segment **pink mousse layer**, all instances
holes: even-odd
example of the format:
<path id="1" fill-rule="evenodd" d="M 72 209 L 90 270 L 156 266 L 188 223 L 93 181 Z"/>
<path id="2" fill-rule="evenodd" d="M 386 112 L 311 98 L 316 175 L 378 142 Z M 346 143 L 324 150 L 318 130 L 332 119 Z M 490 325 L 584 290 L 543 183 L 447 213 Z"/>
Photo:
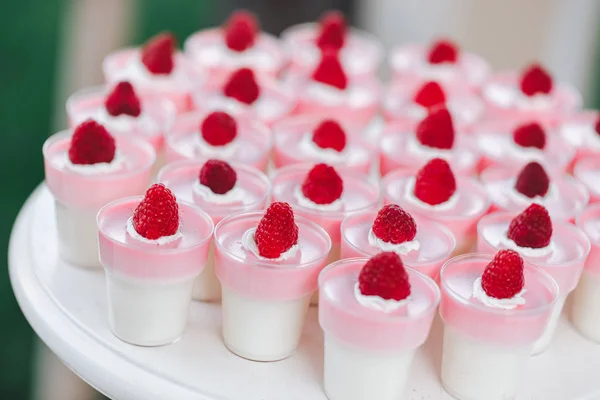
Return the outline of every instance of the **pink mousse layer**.
<path id="1" fill-rule="evenodd" d="M 344 187 L 341 199 L 341 208 L 337 210 L 322 210 L 310 208 L 300 205 L 294 194 L 297 188 L 301 188 L 302 183 L 313 165 L 301 164 L 303 165 L 294 165 L 282 168 L 276 172 L 272 179 L 272 202 L 280 201 L 289 203 L 297 214 L 309 219 L 325 229 L 334 244 L 339 244 L 341 239 L 340 230 L 341 222 L 345 217 L 354 213 L 369 210 L 377 210 L 381 204 L 380 188 L 368 182 L 367 177 L 346 169 L 336 169 L 343 181 Z"/>
<path id="2" fill-rule="evenodd" d="M 219 150 L 215 145 L 212 153 L 202 149 L 201 143 L 207 144 L 202 137 L 200 130 L 201 124 L 209 113 L 202 111 L 194 111 L 179 116 L 166 136 L 166 156 L 167 162 L 190 159 L 207 159 L 214 158 L 238 162 L 262 170 L 266 169 L 272 145 L 271 131 L 260 121 L 246 117 L 237 117 L 237 135 L 231 143 Z M 235 151 L 229 154 L 228 146 L 235 146 Z"/>
<path id="3" fill-rule="evenodd" d="M 440 64 L 429 64 L 427 57 L 431 46 L 413 45 L 405 45 L 392 49 L 389 58 L 390 65 L 394 79 L 398 79 L 411 78 L 416 80 L 425 79 L 433 79 L 454 84 L 464 84 L 473 87 L 479 87 L 489 75 L 490 71 L 490 65 L 480 56 L 462 51 L 460 53 L 459 58 L 455 64 L 446 63 Z"/>
<path id="4" fill-rule="evenodd" d="M 294 300 L 308 295 L 316 290 L 318 285 L 318 274 L 325 266 L 326 260 L 331 248 L 331 240 L 325 231 L 316 224 L 304 218 L 296 216 L 295 220 L 299 230 L 298 243 L 299 248 L 293 256 L 286 259 L 267 259 L 256 255 L 244 247 L 242 243 L 242 238 L 245 232 L 252 228 L 256 228 L 263 216 L 263 212 L 251 212 L 226 217 L 215 227 L 215 267 L 216 273 L 222 285 L 252 299 L 271 301 L 281 301 Z"/>
<path id="5" fill-rule="evenodd" d="M 545 329 L 555 302 L 559 293 L 558 287 L 549 275 L 540 269 L 526 262 L 524 272 L 525 284 L 523 297 L 526 303 L 511 310 L 506 310 L 487 306 L 472 296 L 474 281 L 481 276 L 486 266 L 493 259 L 491 254 L 468 254 L 452 258 L 441 269 L 441 291 L 440 314 L 445 324 L 478 341 L 503 346 L 515 346 L 532 344 L 541 336 Z"/>
<path id="6" fill-rule="evenodd" d="M 585 271 L 600 277 L 600 205 L 595 204 L 590 206 L 581 214 L 577 217 L 577 226 L 587 235 L 590 240 L 591 244 L 590 252 L 585 264 Z"/>
<path id="7" fill-rule="evenodd" d="M 210 216 L 197 207 L 188 203 L 179 202 L 180 224 L 179 230 L 183 236 L 178 240 L 165 244 L 144 243 L 130 236 L 127 231 L 127 222 L 142 199 L 141 196 L 121 199 L 108 204 L 99 211 L 97 218 L 99 233 L 99 251 L 101 263 L 108 272 L 117 273 L 134 278 L 147 279 L 174 279 L 192 277 L 199 274 L 203 270 L 207 259 L 209 243 L 212 236 L 214 226 Z"/>
<path id="8" fill-rule="evenodd" d="M 547 255 L 539 257 L 531 257 L 519 252 L 527 261 L 545 271 L 555 280 L 559 287 L 562 295 L 566 295 L 576 287 L 583 269 L 586 259 L 590 251 L 590 241 L 581 229 L 567 222 L 561 222 L 553 221 L 553 229 L 551 243 L 553 250 Z M 499 241 L 506 236 L 510 223 L 517 213 L 496 212 L 488 215 L 481 219 L 478 225 L 478 237 L 477 246 L 478 252 L 487 253 L 493 253 L 506 247 Z"/>
<path id="9" fill-rule="evenodd" d="M 333 263 L 323 270 L 319 277 L 319 321 L 323 330 L 345 343 L 370 351 L 379 351 L 406 352 L 414 350 L 424 343 L 429 333 L 435 312 L 440 299 L 440 292 L 434 281 L 430 278 L 410 268 L 406 268 L 411 286 L 411 293 L 405 306 L 389 313 L 371 309 L 360 304 L 355 296 L 355 288 L 361 269 L 369 258 L 352 258 Z"/>
<path id="10" fill-rule="evenodd" d="M 529 99 L 520 91 L 520 73 L 514 72 L 504 72 L 493 75 L 482 87 L 482 97 L 486 104 L 486 116 L 491 119 L 495 119 L 534 118 L 553 126 L 561 122 L 564 117 L 582 106 L 582 98 L 577 89 L 569 85 L 562 83 L 554 82 L 554 87 L 550 94 L 543 96 L 548 102 L 547 106 L 543 107 L 536 107 L 532 105 L 524 107 L 520 106 L 513 101 L 506 104 L 501 104 L 488 96 L 487 92 L 490 86 L 500 87 L 510 91 L 514 96 L 526 99 Z"/>
<path id="11" fill-rule="evenodd" d="M 256 36 L 253 47 L 241 52 L 237 52 L 229 49 L 224 40 L 224 30 L 220 27 L 197 32 L 188 37 L 184 44 L 185 52 L 193 62 L 203 69 L 208 71 L 210 75 L 229 73 L 240 67 L 250 67 L 256 72 L 276 78 L 287 62 L 287 57 L 276 37 L 262 31 Z"/>
<path id="12" fill-rule="evenodd" d="M 593 156 L 580 159 L 575 165 L 573 173 L 576 178 L 588 189 L 590 196 L 590 202 L 595 203 L 600 202 L 600 158 Z"/>
<path id="13" fill-rule="evenodd" d="M 534 201 L 544 205 L 553 219 L 574 222 L 576 216 L 584 210 L 589 201 L 589 194 L 584 185 L 567 175 L 550 171 L 550 188 L 544 197 L 537 196 L 534 198 L 530 198 L 516 191 L 515 186 L 516 180 L 521 169 L 513 166 L 492 166 L 482 172 L 480 179 L 486 188 L 489 196 L 492 201 L 492 211 L 500 210 L 504 211 L 521 212 Z"/>
<path id="14" fill-rule="evenodd" d="M 322 149 L 312 142 L 313 132 L 325 118 L 312 115 L 301 115 L 286 118 L 273 126 L 274 146 L 274 162 L 276 169 L 293 164 L 325 162 L 331 165 L 345 167 L 365 175 L 369 174 L 378 148 L 363 136 L 364 128 L 351 124 L 341 124 L 346 136 L 346 146 L 340 153 L 333 149 Z M 318 153 L 335 153 L 337 157 L 335 162 L 323 155 Z M 307 151 L 305 141 L 310 141 L 317 154 Z"/>
<path id="15" fill-rule="evenodd" d="M 441 267 L 450 257 L 456 246 L 456 240 L 450 231 L 443 225 L 416 217 L 415 221 L 417 228 L 417 234 L 413 240 L 418 241 L 420 246 L 418 250 L 413 250 L 406 254 L 401 255 L 404 264 L 434 279 L 438 278 Z M 369 257 L 384 251 L 377 246 L 371 245 L 368 240 L 369 233 L 377 216 L 376 210 L 352 215 L 345 218 L 341 225 L 341 259 L 357 257 Z"/>
<path id="16" fill-rule="evenodd" d="M 266 206 L 270 192 L 270 181 L 264 173 L 255 168 L 236 163 L 230 164 L 236 173 L 237 180 L 233 190 L 241 189 L 244 193 L 242 200 L 229 203 L 216 203 L 206 200 L 194 191 L 194 186 L 199 183 L 199 172 L 207 160 L 183 160 L 170 163 L 161 169 L 157 177 L 157 181 L 162 183 L 174 192 L 177 199 L 197 205 L 211 216 L 215 224 L 225 217 L 231 215 L 243 212 L 263 210 Z"/>
<path id="17" fill-rule="evenodd" d="M 115 137 L 117 151 L 124 160 L 121 169 L 111 172 L 86 175 L 70 170 L 67 165 L 68 153 L 71 140 L 72 130 L 64 130 L 47 139 L 43 147 L 45 174 L 46 183 L 56 200 L 65 205 L 75 207 L 97 209 L 109 202 L 118 198 L 142 194 L 150 181 L 151 168 L 155 160 L 155 152 L 149 144 L 141 140 L 119 136 Z"/>
<path id="18" fill-rule="evenodd" d="M 114 131 L 122 130 L 122 133 L 135 136 L 150 143 L 156 151 L 161 150 L 164 140 L 163 135 L 173 122 L 175 117 L 175 109 L 172 103 L 151 92 L 145 93 L 136 91 L 141 103 L 142 114 L 125 128 L 119 129 L 119 125 L 110 122 L 100 121 L 108 128 Z M 69 120 L 69 126 L 72 128 L 89 118 L 94 118 L 98 113 L 106 112 L 104 102 L 111 88 L 110 86 L 98 86 L 81 90 L 68 97 L 66 104 L 66 108 Z M 113 117 L 116 121 L 119 117 Z"/>

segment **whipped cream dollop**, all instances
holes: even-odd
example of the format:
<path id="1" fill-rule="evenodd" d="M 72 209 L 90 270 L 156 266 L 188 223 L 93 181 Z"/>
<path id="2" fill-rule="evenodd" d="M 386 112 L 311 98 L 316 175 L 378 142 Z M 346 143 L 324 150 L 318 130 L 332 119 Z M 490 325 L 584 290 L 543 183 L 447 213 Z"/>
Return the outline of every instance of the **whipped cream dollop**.
<path id="1" fill-rule="evenodd" d="M 354 87 L 350 86 L 344 90 L 339 89 L 335 87 L 317 82 L 312 82 L 308 84 L 307 91 L 310 97 L 328 106 L 333 106 L 346 105 L 352 108 L 364 107 L 370 105 L 374 99 L 373 94 L 366 88 L 359 86 Z"/>
<path id="2" fill-rule="evenodd" d="M 368 152 L 361 148 L 354 148 L 350 149 L 350 145 L 347 144 L 345 148 L 340 152 L 334 149 L 328 148 L 321 148 L 313 141 L 311 132 L 306 132 L 302 137 L 299 143 L 299 147 L 302 152 L 309 157 L 317 159 L 333 164 L 343 163 L 347 165 L 351 165 L 356 164 L 364 160 L 368 156 Z"/>
<path id="3" fill-rule="evenodd" d="M 589 142 L 596 142 L 599 147 L 600 145 L 600 140 L 599 136 L 596 132 L 592 124 L 576 123 L 564 123 L 560 129 L 561 137 L 571 145 L 575 147 L 580 147 L 584 145 Z"/>
<path id="4" fill-rule="evenodd" d="M 507 183 L 508 189 L 508 196 L 516 202 L 529 205 L 530 203 L 534 202 L 545 206 L 549 203 L 553 203 L 557 200 L 559 195 L 558 190 L 555 184 L 551 182 L 548 191 L 545 196 L 541 196 L 537 195 L 533 198 L 526 196 L 519 192 L 515 189 L 516 179 L 514 178 Z"/>
<path id="5" fill-rule="evenodd" d="M 152 74 L 141 61 L 141 53 L 131 58 L 130 59 L 123 68 L 116 73 L 117 80 L 128 80 L 142 86 L 146 85 L 163 89 L 168 89 L 173 87 L 174 82 L 187 82 L 188 80 L 181 69 L 178 68 L 177 62 L 175 62 L 175 66 L 170 74 Z"/>
<path id="6" fill-rule="evenodd" d="M 241 203 L 245 204 L 245 200 L 247 192 L 237 184 L 231 189 L 227 192 L 223 194 L 219 194 L 215 193 L 208 187 L 200 183 L 197 179 L 193 184 L 192 189 L 193 193 L 197 196 L 201 198 L 205 201 L 209 203 L 218 204 L 224 204 Z"/>
<path id="7" fill-rule="evenodd" d="M 256 228 L 251 228 L 244 232 L 242 239 L 242 245 L 245 250 L 251 252 L 258 258 L 264 260 L 279 261 L 289 259 L 294 257 L 300 248 L 300 246 L 298 243 L 294 245 L 289 249 L 283 253 L 277 258 L 266 258 L 261 256 L 257 245 L 255 240 L 255 236 Z"/>
<path id="8" fill-rule="evenodd" d="M 358 281 L 354 287 L 354 294 L 357 301 L 363 306 L 374 310 L 379 311 L 386 313 L 390 313 L 403 307 L 410 301 L 410 296 L 403 300 L 385 299 L 379 296 L 371 296 L 363 295 L 360 290 Z"/>
<path id="9" fill-rule="evenodd" d="M 276 67 L 274 58 L 268 53 L 255 46 L 240 52 L 234 51 L 228 48 L 224 42 L 216 42 L 211 44 L 205 43 L 197 48 L 194 59 L 204 65 L 210 67 L 224 66 L 230 68 L 250 67 L 254 69 L 264 69 Z"/>
<path id="10" fill-rule="evenodd" d="M 143 243 L 148 244 L 164 245 L 175 241 L 180 239 L 184 235 L 178 230 L 174 235 L 159 237 L 161 238 L 151 240 L 143 237 L 136 231 L 133 225 L 133 217 L 130 217 L 127 221 L 126 231 L 129 236 L 134 239 Z"/>
<path id="11" fill-rule="evenodd" d="M 299 184 L 295 188 L 293 193 L 299 205 L 303 207 L 315 210 L 324 211 L 338 211 L 342 209 L 343 204 L 340 198 L 329 204 L 318 204 L 305 197 Z"/>
<path id="12" fill-rule="evenodd" d="M 544 151 L 534 147 L 524 147 L 519 145 L 514 142 L 511 135 L 495 133 L 481 134 L 477 139 L 478 144 L 482 151 L 496 158 L 504 158 L 508 157 L 512 159 L 516 159 L 524 162 L 533 160 L 540 162 L 544 160 L 545 156 Z"/>
<path id="13" fill-rule="evenodd" d="M 453 209 L 455 207 L 459 200 L 460 195 L 458 190 L 445 202 L 436 205 L 432 205 L 424 202 L 417 198 L 414 194 L 414 189 L 416 180 L 413 176 L 407 183 L 405 197 L 407 201 L 419 207 L 431 210 L 440 211 L 445 211 Z"/>
<path id="14" fill-rule="evenodd" d="M 420 246 L 420 242 L 416 239 L 398 244 L 389 243 L 384 241 L 376 236 L 372 229 L 370 229 L 368 235 L 368 242 L 371 246 L 376 247 L 385 252 L 394 252 L 400 255 L 405 255 L 413 251 L 419 250 Z"/>
<path id="15" fill-rule="evenodd" d="M 113 159 L 110 163 L 104 163 L 106 162 L 91 164 L 73 164 L 69 158 L 68 153 L 69 152 L 65 152 L 65 165 L 68 170 L 75 172 L 82 175 L 99 175 L 116 172 L 124 169 L 125 165 L 125 159 L 117 150 Z"/>
<path id="16" fill-rule="evenodd" d="M 437 158 L 441 158 L 446 161 L 450 161 L 452 159 L 453 153 L 452 149 L 443 149 L 422 145 L 414 135 L 411 135 L 407 141 L 407 152 L 411 153 L 418 156 L 419 158 L 428 159 Z"/>
<path id="17" fill-rule="evenodd" d="M 508 238 L 507 233 L 500 236 L 499 240 L 501 244 L 505 248 L 513 250 L 526 257 L 531 257 L 533 258 L 546 256 L 550 254 L 554 251 L 554 244 L 552 241 L 546 246 L 542 248 L 538 248 L 522 247 L 516 244 L 512 239 Z"/>
<path id="18" fill-rule="evenodd" d="M 504 299 L 500 299 L 489 296 L 486 294 L 482 286 L 482 281 L 481 276 L 474 281 L 472 297 L 477 299 L 485 305 L 489 307 L 502 309 L 509 310 L 513 309 L 520 305 L 524 305 L 527 301 L 523 297 L 526 291 L 524 287 L 521 291 L 511 298 Z"/>
<path id="19" fill-rule="evenodd" d="M 537 110 L 539 111 L 548 109 L 552 104 L 552 97 L 548 95 L 540 94 L 533 96 L 526 96 L 513 86 L 500 84 L 489 84 L 483 88 L 483 93 L 486 98 L 500 107 L 504 108 L 515 107 L 525 110 Z"/>
<path id="20" fill-rule="evenodd" d="M 159 129 L 154 120 L 146 113 L 143 110 L 140 115 L 136 117 L 125 114 L 114 116 L 109 114 L 104 107 L 99 107 L 83 116 L 76 122 L 80 123 L 90 118 L 108 127 L 118 131 L 125 132 L 136 127 L 139 132 L 143 134 L 151 133 L 154 134 L 159 134 Z"/>
<path id="21" fill-rule="evenodd" d="M 233 157 L 238 149 L 239 142 L 235 139 L 229 143 L 225 145 L 221 146 L 215 146 L 211 145 L 204 140 L 201 134 L 192 133 L 195 135 L 196 144 L 198 151 L 204 156 L 222 158 L 229 158 Z"/>

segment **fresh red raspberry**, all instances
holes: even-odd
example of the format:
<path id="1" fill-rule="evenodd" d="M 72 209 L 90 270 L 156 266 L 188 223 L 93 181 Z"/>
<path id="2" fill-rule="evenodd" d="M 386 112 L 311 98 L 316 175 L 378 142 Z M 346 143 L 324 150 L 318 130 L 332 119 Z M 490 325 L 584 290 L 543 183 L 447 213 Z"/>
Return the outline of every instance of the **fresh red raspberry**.
<path id="1" fill-rule="evenodd" d="M 553 80 L 549 73 L 542 67 L 538 64 L 534 64 L 530 66 L 522 73 L 520 81 L 520 88 L 523 94 L 527 96 L 534 96 L 538 94 L 548 95 L 552 91 L 553 85 Z"/>
<path id="2" fill-rule="evenodd" d="M 74 164 L 83 164 L 109 163 L 114 159 L 116 150 L 115 140 L 105 128 L 94 120 L 88 119 L 75 128 L 74 132 L 71 138 L 70 147 L 68 151 L 69 160 Z"/>
<path id="3" fill-rule="evenodd" d="M 369 296 L 377 296 L 387 300 L 394 300 L 398 301 L 406 299 L 411 294 L 411 288 L 408 274 L 399 256 L 393 252 L 382 252 L 372 257 L 362 268 L 359 275 L 358 280 L 359 289 L 362 295 Z"/>
<path id="4" fill-rule="evenodd" d="M 260 94 L 260 89 L 256 80 L 254 72 L 248 68 L 241 68 L 234 72 L 229 78 L 223 89 L 225 96 L 233 98 L 242 103 L 249 104 L 253 104 L 258 98 Z"/>
<path id="5" fill-rule="evenodd" d="M 343 190 L 343 183 L 342 179 L 332 166 L 322 163 L 321 164 L 317 164 L 310 170 L 302 184 L 302 192 L 305 197 L 317 204 L 330 204 L 337 200 L 341 197 Z"/>
<path id="6" fill-rule="evenodd" d="M 411 215 L 405 211 L 399 206 L 395 204 L 389 204 L 380 209 L 372 226 L 372 230 L 376 237 L 387 243 L 398 244 L 411 241 L 415 238 L 417 231 L 417 227 L 415 222 Z"/>
<path id="7" fill-rule="evenodd" d="M 323 51 L 320 63 L 314 71 L 312 75 L 313 80 L 342 90 L 346 89 L 348 84 L 348 79 L 338 58 L 338 54 L 332 51 Z"/>
<path id="8" fill-rule="evenodd" d="M 320 20 L 320 31 L 316 40 L 317 45 L 321 50 L 332 49 L 339 50 L 344 46 L 346 31 L 346 21 L 344 15 L 340 12 L 336 10 L 333 10 L 325 13 Z"/>
<path id="9" fill-rule="evenodd" d="M 298 228 L 295 222 L 293 210 L 288 203 L 282 202 L 274 202 L 269 207 L 260 221 L 254 235 L 254 238 L 261 256 L 267 258 L 278 258 L 283 253 L 287 251 L 298 242 Z"/>
<path id="10" fill-rule="evenodd" d="M 507 237 L 515 242 L 519 247 L 536 248 L 544 248 L 550 244 L 553 229 L 551 220 L 547 209 L 539 204 L 533 203 L 524 211 L 515 217 L 510 223 L 507 234 Z"/>
<path id="11" fill-rule="evenodd" d="M 204 141 L 213 146 L 224 146 L 232 142 L 237 137 L 237 124 L 235 119 L 225 112 L 220 111 L 216 111 L 209 114 L 202 122 L 200 127 L 200 131 Z"/>
<path id="12" fill-rule="evenodd" d="M 429 51 L 428 56 L 428 61 L 432 64 L 451 63 L 453 64 L 457 62 L 459 53 L 458 47 L 452 42 L 448 40 L 439 40 L 432 45 Z"/>
<path id="13" fill-rule="evenodd" d="M 122 81 L 117 84 L 105 99 L 104 105 L 108 113 L 113 116 L 127 115 L 137 117 L 141 114 L 141 107 L 140 100 L 137 96 L 133 87 L 128 81 Z"/>
<path id="14" fill-rule="evenodd" d="M 151 73 L 157 75 L 167 75 L 171 73 L 174 67 L 174 56 L 176 41 L 173 35 L 169 33 L 163 33 L 154 37 L 146 44 L 142 50 L 141 58 L 142 62 Z"/>
<path id="15" fill-rule="evenodd" d="M 339 152 L 343 151 L 346 145 L 346 134 L 340 124 L 333 120 L 323 120 L 314 131 L 312 139 L 315 144 L 321 148 L 326 149 L 328 148 L 333 149 Z"/>
<path id="16" fill-rule="evenodd" d="M 530 162 L 519 173 L 516 181 L 515 188 L 518 192 L 530 198 L 534 198 L 537 196 L 545 196 L 549 189 L 550 181 L 549 177 L 543 167 L 537 162 Z"/>
<path id="17" fill-rule="evenodd" d="M 136 208 L 133 214 L 133 226 L 136 232 L 143 237 L 150 240 L 155 240 L 167 236 L 171 236 L 177 233 L 179 226 L 179 208 L 175 197 L 171 191 L 162 184 L 153 184 L 147 191 L 143 199 Z"/>
<path id="18" fill-rule="evenodd" d="M 436 107 L 438 108 L 431 109 L 428 115 L 417 125 L 416 132 L 416 136 L 419 142 L 425 146 L 441 149 L 451 149 L 453 146 L 455 134 L 452 117 L 448 110 L 444 107 Z"/>
<path id="19" fill-rule="evenodd" d="M 509 250 L 500 250 L 486 267 L 482 275 L 481 281 L 483 290 L 488 296 L 499 299 L 508 299 L 512 298 L 523 290 L 524 284 L 524 267 L 523 260 L 516 251 Z"/>
<path id="20" fill-rule="evenodd" d="M 201 169 L 199 175 L 199 179 L 201 184 L 210 188 L 213 193 L 222 195 L 227 193 L 236 185 L 237 175 L 235 171 L 226 161 L 211 159 L 206 162 Z"/>
<path id="21" fill-rule="evenodd" d="M 237 52 L 241 52 L 253 46 L 259 29 L 259 25 L 255 15 L 245 10 L 234 11 L 224 26 L 224 34 L 227 47 L 232 50 Z"/>
<path id="22" fill-rule="evenodd" d="M 456 192 L 456 183 L 454 175 L 451 170 L 449 165 L 444 159 L 436 158 L 431 160 L 423 167 L 417 173 L 414 190 L 414 194 L 417 198 L 426 203 L 432 205 L 440 204 L 446 202 Z"/>
<path id="23" fill-rule="evenodd" d="M 413 98 L 414 102 L 426 108 L 431 108 L 438 105 L 443 105 L 446 101 L 446 97 L 444 92 L 441 86 L 437 82 L 433 81 L 428 81 L 423 84 L 416 93 Z"/>
<path id="24" fill-rule="evenodd" d="M 541 125 L 535 121 L 531 123 L 527 123 L 519 126 L 513 131 L 513 139 L 515 143 L 523 147 L 533 147 L 538 149 L 543 150 L 546 144 L 546 137 L 545 132 Z"/>

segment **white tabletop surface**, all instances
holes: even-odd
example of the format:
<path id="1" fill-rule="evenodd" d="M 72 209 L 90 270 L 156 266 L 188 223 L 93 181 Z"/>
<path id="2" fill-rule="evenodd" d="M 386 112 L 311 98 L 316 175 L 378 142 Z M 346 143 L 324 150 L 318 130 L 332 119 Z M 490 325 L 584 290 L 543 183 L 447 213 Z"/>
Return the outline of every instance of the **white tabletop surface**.
<path id="1" fill-rule="evenodd" d="M 9 249 L 9 262 L 11 281 L 18 301 L 29 322 L 40 337 L 76 374 L 111 398 L 117 400 L 327 400 L 322 390 L 322 333 L 318 325 L 316 308 L 309 311 L 300 347 L 296 355 L 284 361 L 272 363 L 256 363 L 236 357 L 223 346 L 220 334 L 220 306 L 194 302 L 190 309 L 188 327 L 183 338 L 175 344 L 158 348 L 145 348 L 133 346 L 120 341 L 111 334 L 107 319 L 104 272 L 84 270 L 62 262 L 58 254 L 53 200 L 46 187 L 42 184 L 25 204 L 14 226 Z M 551 347 L 546 353 L 532 358 L 518 400 L 587 400 L 600 399 L 600 346 L 581 338 L 563 317 Z M 441 349 L 441 327 L 438 319 L 427 343 L 417 353 L 405 396 L 406 400 L 446 400 L 452 398 L 440 387 L 439 376 Z"/>

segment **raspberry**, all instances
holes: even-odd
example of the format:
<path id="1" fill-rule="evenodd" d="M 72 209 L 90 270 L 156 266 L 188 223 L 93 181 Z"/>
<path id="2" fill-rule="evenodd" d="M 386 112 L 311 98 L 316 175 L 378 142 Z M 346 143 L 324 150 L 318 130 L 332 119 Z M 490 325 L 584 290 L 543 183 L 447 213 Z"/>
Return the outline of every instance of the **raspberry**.
<path id="1" fill-rule="evenodd" d="M 440 107 L 430 110 L 429 114 L 417 125 L 416 132 L 416 136 L 419 142 L 425 146 L 441 149 L 451 149 L 453 146 L 455 133 L 451 115 L 445 107 Z"/>
<path id="2" fill-rule="evenodd" d="M 444 159 L 435 158 L 430 161 L 418 171 L 416 178 L 414 190 L 414 194 L 417 198 L 426 203 L 432 205 L 440 204 L 446 202 L 456 192 L 456 181 L 448 163 Z"/>
<path id="3" fill-rule="evenodd" d="M 430 108 L 440 104 L 444 104 L 446 101 L 446 97 L 444 92 L 441 86 L 437 82 L 433 81 L 428 81 L 423 84 L 416 93 L 414 97 L 414 102 L 426 108 Z"/>
<path id="4" fill-rule="evenodd" d="M 413 240 L 417 232 L 417 227 L 415 222 L 411 215 L 405 211 L 400 206 L 393 204 L 389 204 L 380 209 L 372 226 L 372 230 L 376 237 L 387 243 L 398 244 Z"/>
<path id="5" fill-rule="evenodd" d="M 429 63 L 433 64 L 450 63 L 456 63 L 458 58 L 458 49 L 455 44 L 448 40 L 440 40 L 432 44 L 428 54 L 428 59 Z"/>
<path id="6" fill-rule="evenodd" d="M 179 209 L 175 197 L 170 190 L 162 184 L 154 184 L 147 190 L 143 200 L 137 206 L 133 214 L 133 226 L 136 232 L 146 239 L 155 240 L 159 238 L 176 234 L 179 227 Z"/>
<path id="7" fill-rule="evenodd" d="M 329 148 L 339 152 L 343 151 L 346 145 L 346 134 L 340 125 L 335 120 L 323 120 L 314 131 L 312 139 L 315 144 L 321 148 L 325 149 Z"/>
<path id="8" fill-rule="evenodd" d="M 303 195 L 316 204 L 330 204 L 337 200 L 341 197 L 343 190 L 343 181 L 334 168 L 326 164 L 322 163 L 314 166 L 307 175 L 301 187 Z"/>
<path id="9" fill-rule="evenodd" d="M 157 74 L 167 75 L 171 73 L 174 67 L 174 56 L 176 41 L 173 35 L 169 33 L 162 33 L 152 38 L 145 46 L 142 51 L 141 58 L 142 62 L 152 74 Z"/>
<path id="10" fill-rule="evenodd" d="M 546 144 L 546 137 L 545 132 L 541 125 L 535 122 L 519 125 L 513 132 L 513 139 L 515 143 L 523 147 L 533 147 L 538 149 L 543 150 Z"/>
<path id="11" fill-rule="evenodd" d="M 530 162 L 519 173 L 516 181 L 515 188 L 518 192 L 530 198 L 533 198 L 537 196 L 545 196 L 548 191 L 550 182 L 547 174 L 543 167 L 537 162 Z"/>
<path id="12" fill-rule="evenodd" d="M 295 222 L 293 210 L 288 203 L 282 202 L 274 202 L 269 207 L 260 221 L 254 234 L 254 238 L 261 256 L 267 258 L 278 258 L 283 253 L 287 251 L 298 242 L 298 228 Z"/>
<path id="13" fill-rule="evenodd" d="M 500 250 L 486 267 L 482 275 L 481 282 L 483 290 L 488 296 L 499 299 L 508 299 L 512 298 L 523 290 L 524 284 L 524 267 L 523 260 L 516 251 L 509 250 Z"/>
<path id="14" fill-rule="evenodd" d="M 519 247 L 536 248 L 543 248 L 549 245 L 553 231 L 551 219 L 546 208 L 538 204 L 533 203 L 524 211 L 513 219 L 510 223 L 507 234 L 507 237 L 515 242 Z"/>
<path id="15" fill-rule="evenodd" d="M 253 46 L 255 41 L 255 38 L 259 29 L 257 20 L 254 14 L 244 10 L 240 10 L 233 13 L 225 25 L 224 30 L 225 41 L 228 48 L 237 52 L 241 52 Z"/>
<path id="16" fill-rule="evenodd" d="M 362 267 L 358 279 L 359 291 L 366 296 L 377 296 L 387 300 L 394 300 L 398 301 L 406 299 L 411 294 L 411 288 L 408 275 L 400 258 L 396 253 L 390 252 L 383 252 L 374 256 Z"/>
<path id="17" fill-rule="evenodd" d="M 93 120 L 90 119 L 85 121 L 75 128 L 68 152 L 69 160 L 74 164 L 84 164 L 109 163 L 114 159 L 116 150 L 115 140 L 103 126 Z"/>
<path id="18" fill-rule="evenodd" d="M 260 94 L 260 89 L 258 85 L 253 71 L 248 68 L 241 68 L 234 72 L 230 77 L 223 89 L 225 96 L 233 98 L 245 104 L 252 104 L 257 100 Z"/>
<path id="19" fill-rule="evenodd" d="M 137 117 L 141 114 L 141 108 L 140 101 L 135 92 L 133 86 L 128 82 L 124 81 L 118 83 L 108 95 L 105 99 L 105 107 L 108 113 L 113 116 L 126 115 Z"/>
<path id="20" fill-rule="evenodd" d="M 210 188 L 213 193 L 218 194 L 225 194 L 231 190 L 235 186 L 237 177 L 235 170 L 225 161 L 211 159 L 206 162 L 201 169 L 199 175 L 199 179 L 201 184 Z"/>
<path id="21" fill-rule="evenodd" d="M 320 31 L 316 41 L 317 45 L 321 50 L 330 49 L 340 50 L 344 46 L 346 31 L 346 23 L 344 15 L 340 12 L 335 10 L 324 13 L 320 21 Z"/>
<path id="22" fill-rule="evenodd" d="M 220 111 L 216 111 L 209 114 L 201 123 L 200 131 L 204 141 L 213 146 L 224 146 L 232 142 L 237 137 L 237 124 L 235 119 L 225 112 Z"/>
<path id="23" fill-rule="evenodd" d="M 337 53 L 330 51 L 323 51 L 320 63 L 314 71 L 312 75 L 313 80 L 342 90 L 346 89 L 348 82 L 346 75 L 340 62 Z"/>
<path id="24" fill-rule="evenodd" d="M 600 135 L 600 116 L 599 116 L 596 121 L 594 127 L 595 130 L 598 135 Z"/>
<path id="25" fill-rule="evenodd" d="M 533 64 L 526 69 L 522 74 L 520 82 L 521 92 L 527 96 L 534 96 L 538 94 L 548 95 L 552 91 L 553 85 L 553 81 L 549 73 L 538 64 Z"/>

